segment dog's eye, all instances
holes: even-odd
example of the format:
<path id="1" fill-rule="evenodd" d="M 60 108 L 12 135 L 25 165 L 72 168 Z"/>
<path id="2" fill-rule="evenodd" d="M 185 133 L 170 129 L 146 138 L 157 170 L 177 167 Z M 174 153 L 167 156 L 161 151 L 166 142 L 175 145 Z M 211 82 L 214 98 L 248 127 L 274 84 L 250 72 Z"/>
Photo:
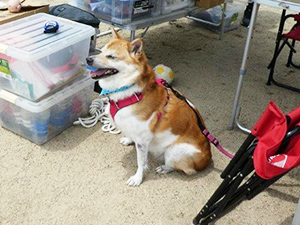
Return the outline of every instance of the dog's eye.
<path id="1" fill-rule="evenodd" d="M 105 56 L 109 59 L 115 59 L 117 58 L 111 55 L 110 55 Z"/>

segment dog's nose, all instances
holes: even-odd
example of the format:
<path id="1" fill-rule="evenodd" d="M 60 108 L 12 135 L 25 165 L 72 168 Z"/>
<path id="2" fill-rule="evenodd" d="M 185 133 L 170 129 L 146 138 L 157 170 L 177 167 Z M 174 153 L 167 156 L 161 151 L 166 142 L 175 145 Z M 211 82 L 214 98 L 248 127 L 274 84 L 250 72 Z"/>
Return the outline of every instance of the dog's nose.
<path id="1" fill-rule="evenodd" d="M 87 64 L 91 66 L 92 65 L 94 61 L 91 57 L 88 57 L 86 58 Z"/>

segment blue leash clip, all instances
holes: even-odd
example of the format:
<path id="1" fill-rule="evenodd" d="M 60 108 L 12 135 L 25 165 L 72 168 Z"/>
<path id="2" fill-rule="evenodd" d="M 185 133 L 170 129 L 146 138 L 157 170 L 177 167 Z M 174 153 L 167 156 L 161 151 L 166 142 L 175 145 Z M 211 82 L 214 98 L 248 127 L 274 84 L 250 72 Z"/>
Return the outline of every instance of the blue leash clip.
<path id="1" fill-rule="evenodd" d="M 59 26 L 58 22 L 54 21 L 48 21 L 44 26 L 44 33 L 55 33 L 59 28 Z"/>

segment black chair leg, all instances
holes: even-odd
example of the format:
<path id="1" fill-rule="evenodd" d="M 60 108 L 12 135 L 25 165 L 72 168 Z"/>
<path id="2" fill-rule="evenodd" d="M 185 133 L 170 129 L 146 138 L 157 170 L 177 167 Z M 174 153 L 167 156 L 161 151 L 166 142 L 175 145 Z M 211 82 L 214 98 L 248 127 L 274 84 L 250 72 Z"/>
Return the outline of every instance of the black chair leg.
<path id="1" fill-rule="evenodd" d="M 287 39 L 284 39 L 282 44 L 279 48 L 277 52 L 274 54 L 273 58 L 269 64 L 267 68 L 270 69 L 274 69 L 275 67 L 276 61 L 281 52 L 286 44 L 289 45 L 290 45 Z"/>
<path id="2" fill-rule="evenodd" d="M 274 79 L 274 72 L 277 59 L 283 48 L 288 42 L 288 41 L 286 38 L 280 47 L 279 47 L 278 51 L 274 53 L 274 57 L 273 58 L 268 66 L 268 69 L 270 69 L 269 77 L 268 78 L 267 85 L 271 85 L 272 82 L 273 84 L 275 80 Z"/>
<path id="3" fill-rule="evenodd" d="M 285 44 L 290 48 L 290 51 L 288 61 L 286 65 L 288 67 L 292 65 L 294 67 L 300 69 L 300 65 L 297 65 L 293 63 L 292 58 L 293 60 L 293 54 L 297 52 L 296 51 L 294 47 L 295 46 L 295 42 L 293 39 L 292 44 L 289 43 L 287 39 L 285 39 L 283 44 L 280 47 L 280 41 L 282 40 L 282 36 L 285 20 L 290 17 L 294 16 L 293 14 L 285 16 L 287 10 L 283 10 L 282 13 L 281 19 L 277 35 L 275 49 L 273 57 L 268 67 L 270 70 L 267 82 L 266 84 L 269 85 L 274 84 L 277 86 L 290 90 L 298 92 L 300 92 L 300 88 L 292 86 L 277 82 L 274 78 L 274 73 L 275 69 L 276 61 Z"/>
<path id="4" fill-rule="evenodd" d="M 247 198 L 247 194 L 248 194 L 251 187 L 259 185 L 261 183 L 260 179 L 256 173 L 255 172 L 247 182 L 246 182 L 238 189 L 233 197 L 228 203 L 224 209 L 224 213 L 241 203 L 241 201 L 242 201 Z"/>
<path id="5" fill-rule="evenodd" d="M 293 52 L 291 48 L 290 50 L 287 64 L 286 65 L 287 67 L 291 67 L 290 66 L 292 62 Z M 293 40 L 292 43 L 293 49 L 295 45 L 295 40 Z"/>
<path id="6" fill-rule="evenodd" d="M 284 25 L 285 19 L 284 19 L 286 14 L 286 10 L 283 10 L 282 13 L 279 27 L 276 40 L 275 48 L 273 57 L 271 62 L 268 67 L 270 67 L 271 70 L 268 78 L 267 85 L 271 85 L 271 83 L 273 79 L 274 68 L 271 68 L 272 67 L 272 63 L 275 59 L 276 62 L 276 58 L 278 57 L 277 53 L 279 49 L 281 38 L 282 40 L 282 36 Z M 273 64 L 274 65 L 275 65 L 275 61 Z"/>
<path id="7" fill-rule="evenodd" d="M 235 163 L 227 174 L 224 180 L 211 197 L 193 220 L 193 224 L 205 224 L 212 219 L 218 218 L 215 215 L 222 213 L 222 210 L 235 192 L 240 183 L 243 176 L 246 176 L 253 171 L 253 166 L 252 155 L 257 143 L 254 143 L 249 147 L 253 140 L 253 136 L 250 134 L 244 143 L 243 149 L 242 153 L 239 158 L 239 160 Z M 211 215 L 213 215 L 211 219 Z"/>
<path id="8" fill-rule="evenodd" d="M 225 179 L 226 177 L 235 165 L 240 159 L 254 140 L 255 138 L 255 136 L 251 134 L 249 134 L 247 138 L 243 143 L 237 152 L 234 157 L 229 163 L 228 165 L 224 170 L 221 175 L 221 178 Z"/>
<path id="9" fill-rule="evenodd" d="M 243 180 L 245 176 L 246 176 L 254 169 L 253 165 L 253 161 L 252 158 L 249 158 L 248 162 L 246 163 L 244 167 L 231 185 L 228 191 L 222 200 L 218 203 L 218 207 L 208 216 L 201 221 L 200 224 L 202 225 L 206 225 L 214 221 L 220 217 L 224 212 L 224 210 L 226 207 L 228 203 L 232 198 L 239 186 Z"/>
<path id="10" fill-rule="evenodd" d="M 265 180 L 261 178 L 260 179 L 264 182 L 260 182 L 262 183 L 256 187 L 247 195 L 247 199 L 250 200 L 252 199 L 264 190 L 269 187 L 269 186 L 277 181 L 289 172 L 290 172 L 290 170 L 280 175 L 269 180 Z"/>
<path id="11" fill-rule="evenodd" d="M 300 69 L 300 62 L 298 65 L 293 62 L 293 58 L 291 56 L 291 59 L 290 64 L 294 67 L 298 69 Z M 293 39 L 292 45 L 295 50 L 295 45 L 296 41 L 294 40 Z"/>

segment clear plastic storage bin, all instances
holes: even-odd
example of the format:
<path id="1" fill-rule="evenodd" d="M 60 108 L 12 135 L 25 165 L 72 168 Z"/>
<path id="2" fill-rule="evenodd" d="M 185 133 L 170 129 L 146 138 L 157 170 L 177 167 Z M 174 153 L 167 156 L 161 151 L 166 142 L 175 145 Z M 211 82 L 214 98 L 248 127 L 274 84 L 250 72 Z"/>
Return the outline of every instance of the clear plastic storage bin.
<path id="1" fill-rule="evenodd" d="M 217 6 L 212 8 L 205 11 L 199 12 L 201 13 L 192 14 L 192 17 L 193 16 L 202 20 L 203 20 L 203 22 L 199 21 L 195 21 L 195 24 L 215 31 L 221 31 L 222 13 L 221 6 Z M 224 22 L 225 24 L 224 28 L 224 32 L 230 31 L 238 28 L 243 17 L 244 10 L 245 6 L 242 4 L 234 4 L 236 3 L 231 4 L 227 3 L 226 11 L 225 15 L 226 15 Z M 208 23 L 204 22 L 207 21 Z"/>
<path id="2" fill-rule="evenodd" d="M 161 13 L 163 14 L 167 14 L 177 10 L 186 8 L 193 7 L 195 4 L 194 0 L 160 0 L 162 5 L 161 8 Z"/>
<path id="3" fill-rule="evenodd" d="M 43 144 L 72 125 L 75 120 L 80 116 L 87 116 L 89 108 L 94 96 L 93 88 L 94 86 L 94 80 L 87 77 L 82 80 L 76 82 L 72 85 L 67 87 L 51 96 L 39 102 L 33 102 L 13 94 L 4 90 L 0 90 L 0 122 L 1 126 L 29 140 L 38 144 Z"/>
<path id="4" fill-rule="evenodd" d="M 84 2 L 83 4 L 85 9 L 89 11 L 99 18 L 107 20 L 113 23 L 124 24 L 128 24 L 133 21 L 138 19 L 150 17 L 159 15 L 161 13 L 157 3 L 161 0 L 83 0 Z M 83 5 L 77 0 L 77 1 L 76 5 Z"/>
<path id="5" fill-rule="evenodd" d="M 4 89 L 33 101 L 37 101 L 50 92 L 63 86 L 70 81 L 84 75 L 84 71 L 81 65 L 85 60 L 89 53 L 90 37 L 95 33 L 95 29 L 89 26 L 51 15 L 41 13 L 8 23 L 0 26 L 0 88 Z M 44 25 L 49 21 L 55 21 L 59 23 L 59 28 L 56 33 L 44 33 Z"/>

